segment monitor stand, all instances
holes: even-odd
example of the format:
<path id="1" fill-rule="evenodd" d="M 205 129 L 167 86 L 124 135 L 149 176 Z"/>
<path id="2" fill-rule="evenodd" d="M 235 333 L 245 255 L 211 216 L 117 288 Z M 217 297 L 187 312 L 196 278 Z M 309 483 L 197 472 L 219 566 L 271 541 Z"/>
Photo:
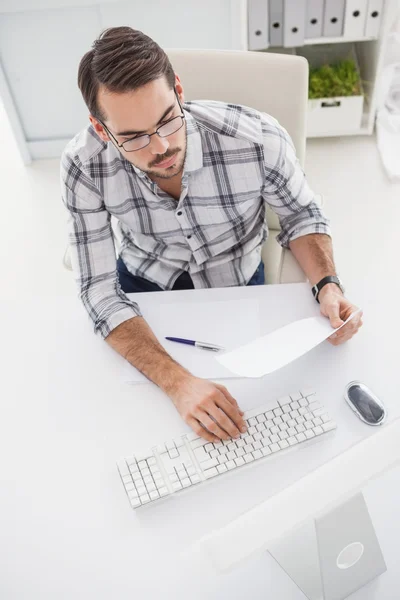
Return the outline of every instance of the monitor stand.
<path id="1" fill-rule="evenodd" d="M 303 525 L 269 546 L 269 552 L 309 600 L 342 600 L 387 570 L 378 540 L 362 493 L 358 493 L 346 501 Z"/>

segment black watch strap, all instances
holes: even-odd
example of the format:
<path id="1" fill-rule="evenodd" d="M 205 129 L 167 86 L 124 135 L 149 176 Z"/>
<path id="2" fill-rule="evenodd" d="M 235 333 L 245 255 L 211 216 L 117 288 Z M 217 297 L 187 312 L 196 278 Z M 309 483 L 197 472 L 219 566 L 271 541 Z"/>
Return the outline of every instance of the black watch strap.
<path id="1" fill-rule="evenodd" d="M 341 280 L 336 276 L 326 276 L 311 288 L 314 297 L 317 301 L 319 304 L 319 300 L 318 297 L 320 292 L 324 286 L 330 283 L 335 283 L 341 290 L 344 294 L 344 289 Z"/>

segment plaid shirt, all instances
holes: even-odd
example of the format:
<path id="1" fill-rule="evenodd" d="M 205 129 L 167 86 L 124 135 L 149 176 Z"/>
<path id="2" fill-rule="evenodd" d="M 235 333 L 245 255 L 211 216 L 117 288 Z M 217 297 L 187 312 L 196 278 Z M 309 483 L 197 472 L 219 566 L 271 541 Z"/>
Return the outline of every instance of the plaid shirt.
<path id="1" fill-rule="evenodd" d="M 279 216 L 281 231 L 276 239 L 286 248 L 290 241 L 307 234 L 318 233 L 330 234 L 328 221 L 317 205 L 296 157 L 293 145 L 286 131 L 272 117 L 247 107 L 211 101 L 185 102 L 187 152 L 182 177 L 182 189 L 179 202 L 163 191 L 141 171 L 124 158 L 112 143 L 103 143 L 90 125 L 74 137 L 64 150 L 61 161 L 61 180 L 63 201 L 69 212 L 69 238 L 72 262 L 82 300 L 98 332 L 105 337 L 119 324 L 141 313 L 137 304 L 129 300 L 119 287 L 111 215 L 117 219 L 122 239 L 120 254 L 130 272 L 157 284 L 168 291 L 183 271 L 189 272 L 195 288 L 246 285 L 260 262 L 261 247 L 268 235 L 265 217 L 266 203 Z"/>

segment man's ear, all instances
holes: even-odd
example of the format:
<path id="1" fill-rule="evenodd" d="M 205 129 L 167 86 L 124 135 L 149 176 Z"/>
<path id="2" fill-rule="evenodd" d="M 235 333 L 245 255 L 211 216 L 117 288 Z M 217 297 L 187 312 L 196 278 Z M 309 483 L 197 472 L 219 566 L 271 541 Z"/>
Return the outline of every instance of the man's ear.
<path id="1" fill-rule="evenodd" d="M 175 72 L 175 85 L 176 91 L 178 95 L 179 99 L 181 103 L 184 103 L 184 92 L 183 88 L 179 75 L 178 76 Z"/>
<path id="2" fill-rule="evenodd" d="M 107 133 L 101 123 L 91 115 L 89 115 L 89 119 L 95 131 L 99 137 L 102 141 L 106 142 L 110 141 L 110 139 Z"/>

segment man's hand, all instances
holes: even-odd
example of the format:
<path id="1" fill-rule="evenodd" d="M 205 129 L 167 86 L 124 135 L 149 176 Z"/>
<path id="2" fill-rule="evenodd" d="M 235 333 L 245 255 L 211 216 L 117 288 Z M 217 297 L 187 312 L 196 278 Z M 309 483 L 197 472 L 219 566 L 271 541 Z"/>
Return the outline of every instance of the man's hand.
<path id="1" fill-rule="evenodd" d="M 355 305 L 351 304 L 344 296 L 336 284 L 327 284 L 321 291 L 318 298 L 320 302 L 321 310 L 321 314 L 328 317 L 333 328 L 339 328 L 347 318 L 358 309 Z M 335 333 L 327 339 L 332 345 L 336 346 L 345 342 L 353 337 L 362 325 L 362 311 L 361 311 L 336 333 Z"/>
<path id="2" fill-rule="evenodd" d="M 243 413 L 235 400 L 224 386 L 202 379 L 193 376 L 189 374 L 179 384 L 175 390 L 169 394 L 177 409 L 184 420 L 193 430 L 198 435 L 211 442 L 218 442 L 238 437 L 247 430 L 243 417 Z"/>

